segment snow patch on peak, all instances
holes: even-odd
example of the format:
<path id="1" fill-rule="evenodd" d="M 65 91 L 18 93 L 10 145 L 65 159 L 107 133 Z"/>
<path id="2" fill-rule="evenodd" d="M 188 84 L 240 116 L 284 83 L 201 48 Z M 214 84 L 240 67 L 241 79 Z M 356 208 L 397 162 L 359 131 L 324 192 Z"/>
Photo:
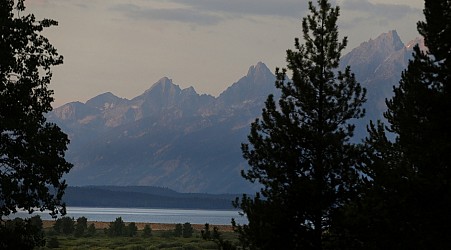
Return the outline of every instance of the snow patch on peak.
<path id="1" fill-rule="evenodd" d="M 414 46 L 418 45 L 421 51 L 427 51 L 427 47 L 425 45 L 424 38 L 420 37 L 418 37 L 413 40 L 407 43 L 406 48 L 409 49 L 413 49 Z"/>
<path id="2" fill-rule="evenodd" d="M 115 104 L 114 106 L 114 103 L 106 103 L 108 102 L 104 103 L 103 109 L 104 108 L 105 109 L 109 109 L 114 108 Z"/>
<path id="3" fill-rule="evenodd" d="M 117 104 L 121 102 L 126 101 L 126 99 L 120 98 L 116 96 L 110 92 L 106 92 L 90 99 L 86 102 L 86 105 L 90 107 L 96 108 L 102 110 L 112 108 Z"/>

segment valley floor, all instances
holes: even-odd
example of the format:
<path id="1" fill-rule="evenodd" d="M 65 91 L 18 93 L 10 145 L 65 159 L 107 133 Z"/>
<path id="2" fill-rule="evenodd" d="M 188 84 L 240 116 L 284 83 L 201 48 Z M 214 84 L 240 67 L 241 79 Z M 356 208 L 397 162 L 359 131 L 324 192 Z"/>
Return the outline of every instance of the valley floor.
<path id="1" fill-rule="evenodd" d="M 86 249 L 102 250 L 106 249 L 127 250 L 168 249 L 219 249 L 216 243 L 202 239 L 201 232 L 205 225 L 193 224 L 192 226 L 194 230 L 192 237 L 186 238 L 173 236 L 173 231 L 176 224 L 149 223 L 136 223 L 138 230 L 137 236 L 131 237 L 108 237 L 103 230 L 109 226 L 109 222 L 88 222 L 88 225 L 94 223 L 96 228 L 96 232 L 94 236 L 84 237 L 75 237 L 72 235 L 52 235 L 51 230 L 55 221 L 46 221 L 43 222 L 47 245 L 45 247 L 37 248 L 38 250 L 57 249 L 77 250 Z M 226 226 L 222 225 L 218 227 L 223 238 L 235 242 L 237 241 L 237 236 L 233 231 L 231 226 Z M 148 237 L 143 236 L 142 230 L 146 224 L 150 225 L 152 229 L 152 236 Z M 53 241 L 50 245 L 50 241 Z"/>
<path id="2" fill-rule="evenodd" d="M 150 225 L 153 232 L 154 231 L 163 231 L 174 230 L 176 224 L 164 223 L 146 223 L 138 222 L 136 223 L 135 223 L 138 229 L 139 230 L 143 230 L 145 226 L 146 225 Z M 96 229 L 102 229 L 102 230 L 109 227 L 110 222 L 90 221 L 88 221 L 88 225 L 89 225 L 93 223 Z M 231 225 L 210 225 L 211 228 L 216 227 L 218 228 L 220 232 L 233 232 L 233 229 Z M 52 228 L 55 222 L 55 221 L 48 220 L 44 220 L 43 225 L 44 229 L 48 229 Z M 203 224 L 191 224 L 194 230 L 199 231 L 199 232 L 203 229 L 205 225 Z"/>

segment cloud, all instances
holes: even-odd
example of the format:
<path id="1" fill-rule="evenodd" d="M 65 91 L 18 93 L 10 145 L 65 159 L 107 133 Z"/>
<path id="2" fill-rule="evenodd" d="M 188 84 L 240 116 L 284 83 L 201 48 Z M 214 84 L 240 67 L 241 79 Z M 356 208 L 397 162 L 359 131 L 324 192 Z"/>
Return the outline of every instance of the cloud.
<path id="1" fill-rule="evenodd" d="M 397 20 L 401 19 L 406 16 L 413 14 L 419 13 L 419 10 L 411 7 L 407 5 L 393 4 L 380 4 L 372 3 L 367 0 L 344 0 L 342 6 L 342 8 L 348 11 L 355 11 L 360 13 L 365 14 L 372 18 L 391 20 Z"/>
<path id="2" fill-rule="evenodd" d="M 300 19 L 308 14 L 308 0 L 204 0 L 165 0 L 166 4 L 173 5 L 169 8 L 156 8 L 152 0 L 146 0 L 147 4 L 123 3 L 114 5 L 111 9 L 120 12 L 129 18 L 140 20 L 157 20 L 177 22 L 199 25 L 215 25 L 228 19 L 246 18 L 259 16 L 268 17 Z M 387 23 L 401 19 L 412 14 L 416 14 L 421 11 L 407 5 L 373 3 L 367 0 L 332 0 L 331 3 L 334 7 L 338 1 L 343 13 L 346 12 L 356 13 L 356 16 L 349 18 L 345 18 L 349 21 L 342 22 L 342 26 L 354 26 L 360 24 L 355 20 L 366 20 L 379 23 Z"/>
<path id="3" fill-rule="evenodd" d="M 188 23 L 199 25 L 214 25 L 219 23 L 228 19 L 245 18 L 255 16 L 269 16 L 281 18 L 293 18 L 298 19 L 304 16 L 308 8 L 307 0 L 226 0 L 167 0 L 167 4 L 172 4 L 172 8 L 156 8 L 152 6 L 152 1 L 148 1 L 147 4 L 125 3 L 117 4 L 109 9 L 120 12 L 129 18 L 147 20 L 159 20 Z"/>
<path id="4" fill-rule="evenodd" d="M 222 21 L 223 18 L 219 15 L 217 15 L 194 9 L 188 8 L 168 8 L 166 9 L 146 7 L 144 6 L 139 6 L 135 4 L 117 4 L 109 9 L 120 12 L 132 19 L 141 20 L 154 20 L 171 21 L 194 24 L 201 25 L 214 25 Z"/>
<path id="5" fill-rule="evenodd" d="M 351 29 L 359 28 L 366 25 L 373 25 L 375 24 L 382 27 L 403 23 L 405 18 L 412 19 L 412 16 L 418 16 L 420 19 L 421 10 L 407 5 L 397 4 L 393 4 L 373 3 L 367 0 L 342 0 L 340 5 L 342 10 L 342 18 L 339 22 L 340 24 L 340 28 Z"/>
<path id="6" fill-rule="evenodd" d="M 195 9 L 209 12 L 243 16 L 249 15 L 264 16 L 286 17 L 293 18 L 300 18 L 307 9 L 307 0 L 255 0 L 226 0 L 228 1 L 220 0 L 169 0 L 172 2 L 185 5 Z"/>

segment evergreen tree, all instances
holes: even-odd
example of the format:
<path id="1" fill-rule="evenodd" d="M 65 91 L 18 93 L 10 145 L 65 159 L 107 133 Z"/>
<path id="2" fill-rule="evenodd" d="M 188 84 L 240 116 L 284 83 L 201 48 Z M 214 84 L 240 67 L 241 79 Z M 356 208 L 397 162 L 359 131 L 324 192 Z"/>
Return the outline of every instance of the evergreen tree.
<path id="1" fill-rule="evenodd" d="M 177 237 L 181 237 L 183 233 L 183 228 L 181 223 L 177 223 L 179 224 L 176 224 L 174 231 L 174 236 Z"/>
<path id="2" fill-rule="evenodd" d="M 219 250 L 234 250 L 238 248 L 229 240 L 224 240 L 221 233 L 220 233 L 218 228 L 216 227 L 213 228 L 213 231 L 210 231 L 208 222 L 206 223 L 204 227 L 205 228 L 201 230 L 201 236 L 204 240 L 211 241 L 212 241 L 217 244 Z"/>
<path id="3" fill-rule="evenodd" d="M 58 232 L 68 235 L 73 233 L 75 229 L 75 223 L 73 218 L 65 216 L 59 219 L 55 222 L 54 227 L 55 231 Z"/>
<path id="4" fill-rule="evenodd" d="M 76 223 L 75 225 L 74 232 L 74 236 L 77 237 L 81 237 L 85 234 L 85 230 L 86 232 L 88 227 L 87 224 L 87 218 L 83 216 L 78 218 Z"/>
<path id="5" fill-rule="evenodd" d="M 285 70 L 276 69 L 276 87 L 282 91 L 278 106 L 272 94 L 268 97 L 261 118 L 252 123 L 248 138 L 249 144 L 242 144 L 243 154 L 251 168 L 242 172 L 243 177 L 252 182 L 259 182 L 264 186 L 255 197 L 244 196 L 234 203 L 248 217 L 248 225 L 235 225 L 236 230 L 240 233 L 240 240 L 244 246 L 253 249 L 324 249 L 327 245 L 331 222 L 337 209 L 354 195 L 354 190 L 358 177 L 356 167 L 360 160 L 361 147 L 350 142 L 355 127 L 351 120 L 363 117 L 364 111 L 361 107 L 365 100 L 365 91 L 356 80 L 349 67 L 342 72 L 338 71 L 340 56 L 347 43 L 347 39 L 338 40 L 337 19 L 339 15 L 339 7 L 334 7 L 326 0 L 318 0 L 316 7 L 311 1 L 309 5 L 310 15 L 303 19 L 302 26 L 304 44 L 295 38 L 295 51 L 287 50 L 287 67 L 293 74 L 289 81 Z"/>
<path id="6" fill-rule="evenodd" d="M 92 237 L 96 235 L 96 230 L 95 225 L 96 224 L 92 223 L 87 227 L 87 236 Z"/>
<path id="7" fill-rule="evenodd" d="M 126 235 L 126 227 L 124 222 L 121 217 L 119 217 L 115 219 L 115 221 L 110 223 L 109 227 L 106 231 L 107 235 L 111 237 L 123 236 Z"/>
<path id="8" fill-rule="evenodd" d="M 368 188 L 362 197 L 362 201 L 354 207 L 352 213 L 359 214 L 360 220 L 355 221 L 354 233 L 364 249 L 451 249 L 451 243 L 448 239 L 451 234 L 451 216 L 449 212 L 451 208 L 451 60 L 451 0 L 425 0 L 425 21 L 418 22 L 418 31 L 424 38 L 427 51 L 421 51 L 419 46 L 414 47 L 413 59 L 409 63 L 408 68 L 403 72 L 398 86 L 394 88 L 394 97 L 386 102 L 388 109 L 384 114 L 388 122 L 387 128 L 380 122 L 376 125 L 372 124 L 369 129 L 370 135 L 367 141 L 370 158 L 366 174 L 369 178 Z M 391 141 L 387 139 L 387 131 L 395 135 L 395 139 Z"/>
<path id="9" fill-rule="evenodd" d="M 152 230 L 149 224 L 146 224 L 144 228 L 143 229 L 143 237 L 151 237 L 152 235 Z"/>
<path id="10" fill-rule="evenodd" d="M 125 232 L 125 236 L 132 237 L 136 236 L 137 234 L 138 229 L 137 228 L 136 223 L 132 222 L 130 222 L 127 226 Z"/>
<path id="11" fill-rule="evenodd" d="M 182 235 L 184 238 L 188 238 L 192 237 L 194 231 L 190 223 L 187 222 L 183 224 Z"/>
<path id="12" fill-rule="evenodd" d="M 65 212 L 64 205 L 61 200 L 66 186 L 65 181 L 61 181 L 62 176 L 70 170 L 72 165 L 64 159 L 65 151 L 69 142 L 68 137 L 54 124 L 46 122 L 45 113 L 52 110 L 51 104 L 53 91 L 47 88 L 52 76 L 51 67 L 61 64 L 63 59 L 45 37 L 39 34 L 46 28 L 57 25 L 57 21 L 46 19 L 38 22 L 32 14 L 23 15 L 25 10 L 24 0 L 2 0 L 0 4 L 0 219 L 22 208 L 32 213 L 34 209 L 49 210 L 52 215 Z"/>

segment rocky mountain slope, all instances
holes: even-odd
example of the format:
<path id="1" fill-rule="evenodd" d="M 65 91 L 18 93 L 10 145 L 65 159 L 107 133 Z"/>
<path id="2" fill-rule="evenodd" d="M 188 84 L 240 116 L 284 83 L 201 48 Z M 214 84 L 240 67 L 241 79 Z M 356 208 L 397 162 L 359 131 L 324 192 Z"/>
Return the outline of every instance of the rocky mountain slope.
<path id="1" fill-rule="evenodd" d="M 48 117 L 49 121 L 57 123 L 70 137 L 71 141 L 67 155 L 67 159 L 76 165 L 66 177 L 70 185 L 147 185 L 167 187 L 184 192 L 230 193 L 253 192 L 257 187 L 243 180 L 239 172 L 247 166 L 241 155 L 240 144 L 246 141 L 250 123 L 260 115 L 268 94 L 277 92 L 274 86 L 275 76 L 262 62 L 249 68 L 248 74 L 234 83 L 217 97 L 197 94 L 193 87 L 182 89 L 168 78 L 162 78 L 142 94 L 130 100 L 118 97 L 110 93 L 101 94 L 83 103 L 77 102 L 69 103 L 55 109 Z M 406 66 L 412 52 L 410 47 L 404 45 L 394 30 L 362 44 L 343 57 L 341 65 L 350 65 L 358 80 L 368 89 L 367 118 L 359 122 L 357 134 L 361 139 L 365 134 L 365 127 L 369 119 L 379 119 L 385 107 L 384 99 L 391 96 L 392 86 L 398 82 L 402 71 Z"/>
<path id="2" fill-rule="evenodd" d="M 352 73 L 355 73 L 357 79 L 367 90 L 367 101 L 365 105 L 366 113 L 366 118 L 357 123 L 356 134 L 357 138 L 364 138 L 366 135 L 366 126 L 370 120 L 379 120 L 386 121 L 383 117 L 383 113 L 386 109 L 385 99 L 393 97 L 393 86 L 398 84 L 401 76 L 401 72 L 406 68 L 409 60 L 412 56 L 414 44 L 420 44 L 421 49 L 424 49 L 424 43 L 422 39 L 418 38 L 404 45 L 396 31 L 393 30 L 382 34 L 375 38 L 363 43 L 341 58 L 341 69 L 347 65 L 351 66 Z"/>
<path id="3" fill-rule="evenodd" d="M 248 74 L 235 83 L 216 98 L 209 95 L 200 95 L 192 88 L 182 89 L 167 78 L 162 78 L 141 95 L 129 100 L 117 97 L 109 92 L 95 97 L 83 104 L 78 102 L 67 104 L 55 109 L 49 116 L 49 120 L 58 123 L 65 132 L 69 134 L 71 141 L 67 157 L 76 167 L 66 176 L 70 185 L 149 185 L 170 187 L 179 191 L 196 192 L 209 192 L 213 193 L 238 191 L 243 192 L 250 189 L 250 185 L 240 177 L 240 172 L 246 165 L 241 156 L 240 144 L 246 140 L 249 124 L 258 114 L 267 95 L 273 92 L 275 77 L 262 62 L 250 68 Z"/>

